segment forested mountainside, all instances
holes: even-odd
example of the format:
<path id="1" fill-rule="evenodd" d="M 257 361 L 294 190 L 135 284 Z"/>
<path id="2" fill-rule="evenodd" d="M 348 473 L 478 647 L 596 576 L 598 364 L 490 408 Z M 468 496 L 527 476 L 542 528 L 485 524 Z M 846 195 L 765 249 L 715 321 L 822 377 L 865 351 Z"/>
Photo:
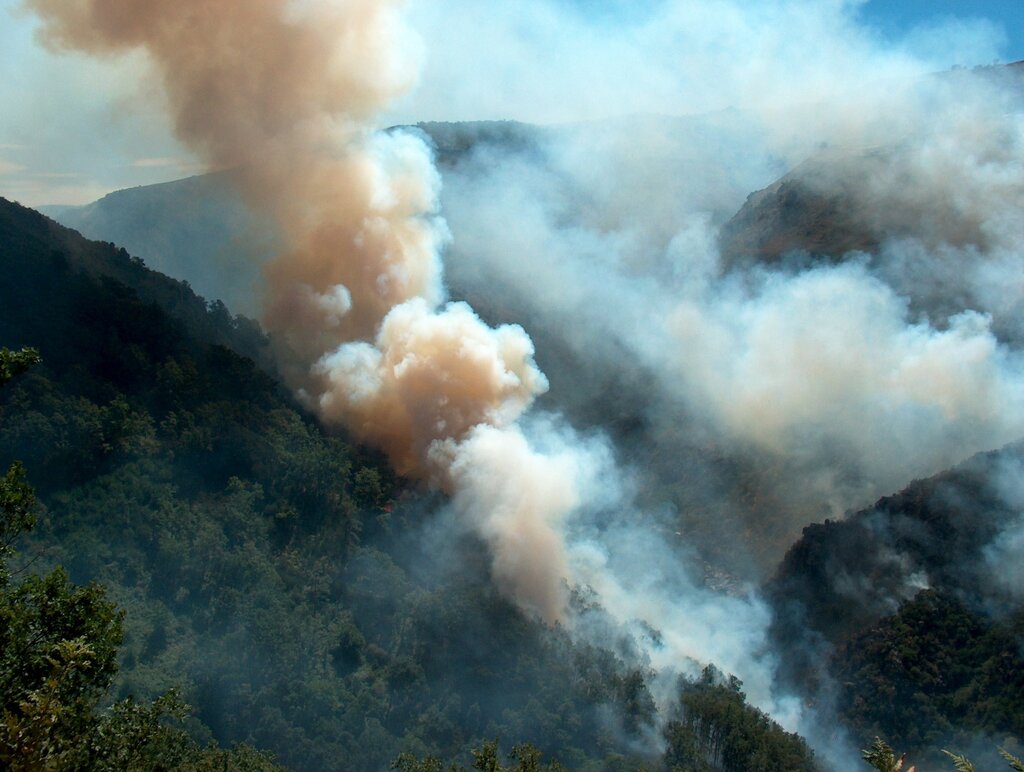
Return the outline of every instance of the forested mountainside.
<path id="1" fill-rule="evenodd" d="M 673 510 L 670 532 L 697 549 L 709 573 L 754 582 L 769 574 L 804 525 L 863 505 L 920 477 L 1014 438 L 976 442 L 960 455 L 950 444 L 931 441 L 903 457 L 942 456 L 905 474 L 871 468 L 879 454 L 867 451 L 872 441 L 857 434 L 870 420 L 851 428 L 791 427 L 795 436 L 762 439 L 749 421 L 723 428 L 716 412 L 729 414 L 733 406 L 699 394 L 718 374 L 700 370 L 716 353 L 688 355 L 689 346 L 650 337 L 651 319 L 672 320 L 680 302 L 675 286 L 698 292 L 696 320 L 729 337 L 740 318 L 803 296 L 764 297 L 772 277 L 807 277 L 816 293 L 832 282 L 806 268 L 853 265 L 890 284 L 906 306 L 899 324 L 927 323 L 942 332 L 967 309 L 987 313 L 999 341 L 1021 341 L 1020 300 L 998 276 L 1007 259 L 1004 242 L 986 253 L 994 239 L 1012 243 L 1014 192 L 1005 179 L 979 179 L 962 191 L 951 180 L 979 176 L 1009 162 L 985 145 L 960 168 L 942 153 L 949 145 L 939 122 L 877 147 L 826 147 L 787 172 L 780 159 L 757 153 L 757 132 L 741 114 L 725 113 L 688 119 L 644 118 L 544 129 L 514 122 L 424 123 L 440 163 L 443 208 L 454 238 L 445 259 L 448 296 L 469 302 L 487 323 L 522 323 L 535 342 L 537 363 L 552 385 L 537 405 L 565 416 L 575 427 L 607 433 L 636 478 L 642 506 Z M 184 199 L 196 182 L 120 192 L 92 206 L 112 210 L 89 227 L 116 220 L 118 206 L 137 212 L 132 250 L 142 256 L 168 242 L 176 245 L 173 273 L 185 278 L 192 253 L 215 265 L 217 251 L 232 247 L 225 231 L 212 253 L 188 244 Z M 837 361 L 836 389 L 859 399 L 852 363 Z M 739 337 L 722 346 L 738 352 L 715 366 L 747 367 L 739 352 L 762 341 Z M 250 287 L 267 253 L 258 251 L 233 278 Z M 220 189 L 203 207 L 239 206 L 237 195 Z M 736 392 L 757 392 L 761 380 L 735 374 Z M 688 274 L 707 269 L 714 278 L 711 290 Z M 698 266 L 685 267 L 673 247 L 677 240 Z M 960 90 L 967 96 L 979 86 L 966 76 Z M 163 203 L 154 209 L 142 205 L 150 194 Z M 232 285 L 217 284 L 212 296 L 230 293 Z M 121 239 L 113 226 L 94 235 Z M 841 341 L 835 351 L 856 349 L 856 341 Z M 246 311 L 256 313 L 259 298 L 249 297 Z M 843 263 L 850 251 L 872 252 Z M 889 353 L 899 357 L 900 337 Z"/>
<path id="2" fill-rule="evenodd" d="M 0 200 L 1 342 L 9 348 L 33 345 L 43 360 L 0 392 L 0 466 L 21 458 L 40 499 L 39 523 L 19 545 L 16 576 L 65 566 L 73 583 L 98 582 L 125 613 L 117 672 L 107 699 L 150 699 L 175 686 L 196 712 L 191 729 L 201 741 L 242 742 L 273 752 L 278 762 L 295 769 L 386 769 L 400 753 L 461 760 L 488 741 L 528 742 L 570 769 L 711 768 L 785 770 L 815 767 L 806 744 L 745 703 L 740 684 L 710 670 L 693 683 L 682 681 L 670 715 L 659 715 L 649 688 L 650 669 L 623 640 L 609 634 L 606 648 L 574 643 L 566 631 L 532 621 L 494 591 L 480 546 L 467 536 L 445 532 L 443 502 L 395 477 L 381 457 L 316 424 L 249 355 L 261 358 L 265 342 L 254 324 L 198 297 L 184 284 L 161 276 L 113 245 L 89 242 L 24 207 Z M 459 567 L 432 561 L 432 547 L 442 539 L 456 541 Z"/>
<path id="3" fill-rule="evenodd" d="M 934 472 L 1021 436 L 1017 396 L 1022 299 L 1012 280 L 1019 258 L 1020 180 L 1011 174 L 1020 142 L 1003 121 L 980 135 L 965 121 L 966 140 L 932 121 L 878 147 L 821 147 L 782 177 L 772 156 L 743 157 L 743 121 L 728 113 L 711 118 L 539 130 L 517 123 L 425 124 L 444 178 L 443 210 L 455 237 L 445 258 L 448 296 L 471 303 L 487 323 L 523 323 L 552 388 L 537 401 L 576 429 L 609 440 L 643 525 L 676 567 L 696 565 L 723 608 L 763 580 L 774 618 L 771 638 L 745 650 L 780 660 L 774 694 L 820 720 L 816 740 L 840 769 L 880 735 L 922 768 L 948 768 L 944 747 L 967 753 L 985 769 L 999 765 L 998 746 L 1018 753 L 1022 737 L 1020 569 L 1021 445 L 983 455 L 935 477 Z M 121 267 L 101 306 L 181 304 L 188 353 L 115 326 L 106 349 L 71 330 L 54 344 L 73 375 L 55 375 L 42 330 L 0 344 L 41 346 L 46 361 L 4 398 L 27 419 L 4 419 L 11 450 L 36 469 L 50 515 L 37 538 L 53 558 L 109 584 L 130 613 L 120 689 L 151 695 L 177 682 L 222 744 L 243 739 L 302 769 L 349 759 L 354 768 L 380 768 L 402 751 L 403 770 L 431 770 L 476 748 L 498 765 L 498 750 L 526 740 L 569 769 L 795 769 L 813 765 L 805 744 L 747 705 L 739 682 L 712 669 L 666 690 L 635 646 L 580 592 L 573 609 L 595 615 L 607 646 L 581 646 L 567 630 L 541 628 L 492 591 L 482 545 L 451 526 L 443 498 L 392 477 L 380 458 L 319 427 L 275 384 L 259 329 L 174 282 L 145 277 L 140 262 L 102 246 Z M 121 192 L 96 209 L 133 209 L 140 247 L 171 233 L 185 271 L 192 235 L 175 201 L 192 190 L 216 213 L 228 176 Z M 85 392 L 102 464 L 82 467 L 50 451 L 74 422 L 24 391 L 41 382 L 63 401 Z M 144 535 L 107 522 L 110 511 L 143 513 Z M 230 246 L 230 231 L 211 229 L 195 255 Z M 985 97 L 1015 116 L 1021 92 L 1015 87 Z M 124 265 L 165 289 L 137 291 Z M 127 574 L 110 544 L 131 537 Z M 966 78 L 959 100 L 989 83 Z M 110 325 L 105 312 L 76 319 Z M 255 680 L 272 662 L 282 675 Z M 40 219 L 43 231 L 73 238 Z"/>
<path id="4" fill-rule="evenodd" d="M 809 526 L 786 556 L 768 590 L 775 610 L 774 636 L 784 654 L 784 677 L 835 710 L 863 748 L 876 736 L 883 736 L 927 769 L 946 764 L 939 749 L 978 747 L 973 759 L 984 769 L 997 767 L 996 744 L 1019 751 L 1024 740 L 1024 656 L 1020 644 L 1024 631 L 1024 613 L 1020 609 L 1021 568 L 1005 551 L 1022 534 L 1020 472 L 1024 457 L 1024 446 L 1016 444 L 998 451 L 982 454 L 949 471 L 912 484 L 904 490 L 844 519 Z"/>
<path id="5" fill-rule="evenodd" d="M 59 225 L 36 211 L 5 201 L 0 214 L 0 225 L 3 229 L 3 251 L 8 280 L 4 287 L 9 296 L 1 320 L 5 336 L 16 336 L 8 343 L 18 345 L 21 335 L 50 336 L 59 341 L 58 327 L 65 333 L 76 328 L 74 320 L 68 318 L 70 294 L 56 278 L 63 276 L 86 276 L 105 285 L 130 287 L 140 302 L 148 308 L 159 308 L 177 320 L 187 334 L 209 344 L 228 346 L 267 369 L 271 367 L 265 338 L 255 323 L 241 316 L 232 317 L 223 302 L 215 300 L 208 303 L 193 292 L 187 281 L 176 280 L 148 269 L 140 258 L 130 256 L 126 250 L 111 243 L 88 241 L 75 231 Z M 78 324 L 79 337 L 90 339 L 88 328 Z M 51 313 L 40 313 L 40 298 L 45 298 Z"/>

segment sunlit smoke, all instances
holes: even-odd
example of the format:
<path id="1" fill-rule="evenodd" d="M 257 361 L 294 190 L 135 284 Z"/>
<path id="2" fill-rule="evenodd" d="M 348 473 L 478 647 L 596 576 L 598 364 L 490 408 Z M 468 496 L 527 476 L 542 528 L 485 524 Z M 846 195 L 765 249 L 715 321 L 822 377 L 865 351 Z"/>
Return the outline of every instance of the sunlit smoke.
<path id="1" fill-rule="evenodd" d="M 564 518 L 580 504 L 577 486 L 581 456 L 570 448 L 559 454 L 544 454 L 532 448 L 519 429 L 503 430 L 479 424 L 461 444 L 448 443 L 434 447 L 432 457 L 446 468 L 454 493 L 453 506 L 462 519 L 471 523 L 494 554 L 493 575 L 498 588 L 549 623 L 564 621 L 569 573 L 562 529 Z"/>
<path id="2" fill-rule="evenodd" d="M 342 421 L 360 437 L 386 449 L 401 474 L 415 474 L 427 468 L 432 444 L 438 440 L 459 441 L 481 423 L 503 428 L 513 424 L 537 394 L 547 390 L 546 379 L 533 363 L 533 344 L 520 326 L 487 327 L 465 303 L 450 304 L 441 311 L 432 310 L 426 302 L 418 299 L 395 307 L 385 318 L 374 343 L 353 343 L 343 345 L 320 361 L 315 368 L 327 380 L 318 404 L 325 418 Z"/>

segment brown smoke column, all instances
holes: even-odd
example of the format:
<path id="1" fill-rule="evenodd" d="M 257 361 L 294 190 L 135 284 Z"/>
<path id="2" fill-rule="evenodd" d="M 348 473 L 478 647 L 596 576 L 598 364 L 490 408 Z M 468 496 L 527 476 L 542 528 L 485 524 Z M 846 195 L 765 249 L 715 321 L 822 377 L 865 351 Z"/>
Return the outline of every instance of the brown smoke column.
<path id="1" fill-rule="evenodd" d="M 383 161 L 367 152 L 371 116 L 410 85 L 415 73 L 394 54 L 399 42 L 397 2 L 359 0 L 340 3 L 295 4 L 280 0 L 28 0 L 27 5 L 44 17 L 43 39 L 53 46 L 101 54 L 144 48 L 162 80 L 177 137 L 202 156 L 211 168 L 236 168 L 243 193 L 255 208 L 274 217 L 289 250 L 270 267 L 268 325 L 307 359 L 352 338 L 370 336 L 390 308 L 414 296 L 436 303 L 442 298 L 436 240 L 442 236 L 430 218 L 435 186 L 429 161 L 418 159 L 410 141 L 379 142 Z M 339 318 L 329 302 L 339 284 L 360 301 Z M 318 306 L 314 294 L 328 297 Z"/>
<path id="2" fill-rule="evenodd" d="M 438 308 L 444 298 L 439 254 L 448 234 L 436 211 L 440 181 L 428 149 L 418 137 L 404 132 L 374 133 L 373 116 L 415 81 L 416 64 L 403 54 L 415 45 L 402 25 L 400 0 L 26 0 L 24 5 L 44 19 L 40 37 L 51 47 L 104 55 L 142 48 L 161 77 L 176 135 L 215 169 L 233 168 L 250 206 L 274 219 L 286 248 L 268 267 L 265 322 L 276 343 L 287 378 L 325 418 L 345 423 L 359 438 L 386 449 L 399 472 L 429 479 L 450 490 L 459 513 L 491 547 L 498 586 L 528 610 L 552 622 L 562 617 L 566 563 L 558 523 L 575 501 L 568 466 L 548 462 L 530 449 L 513 424 L 547 383 L 532 361 L 533 345 L 520 327 L 487 328 L 464 303 Z"/>

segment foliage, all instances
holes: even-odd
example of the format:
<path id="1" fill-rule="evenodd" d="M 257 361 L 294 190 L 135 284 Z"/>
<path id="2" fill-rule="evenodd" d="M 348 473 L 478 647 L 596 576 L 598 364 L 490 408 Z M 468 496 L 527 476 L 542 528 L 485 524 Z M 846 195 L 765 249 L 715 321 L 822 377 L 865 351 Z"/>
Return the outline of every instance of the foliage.
<path id="1" fill-rule="evenodd" d="M 816 769 L 813 754 L 801 738 L 785 731 L 762 712 L 745 704 L 741 681 L 733 677 L 726 678 L 710 665 L 695 682 L 681 682 L 679 703 L 681 715 L 678 719 L 669 723 L 664 732 L 668 745 L 664 760 L 666 767 L 673 770 L 722 770 L 726 772 L 752 770 L 787 772 Z"/>
<path id="2" fill-rule="evenodd" d="M 497 741 L 489 741 L 471 751 L 472 760 L 472 769 L 481 772 L 567 772 L 566 768 L 555 762 L 542 764 L 542 753 L 531 744 L 521 744 L 514 746 L 508 756 L 509 760 L 514 762 L 513 766 L 506 766 L 501 763 L 500 747 Z M 409 753 L 402 753 L 390 767 L 401 772 L 466 772 L 466 767 L 457 766 L 454 762 L 445 767 L 437 758 L 430 756 L 420 759 Z"/>
<path id="3" fill-rule="evenodd" d="M 1024 624 L 1024 619 L 997 621 L 970 611 L 960 599 L 929 589 L 902 606 L 899 612 L 850 640 L 835 655 L 831 664 L 837 680 L 842 685 L 837 708 L 858 737 L 886 736 L 931 767 L 943 761 L 936 749 L 942 745 L 967 743 L 974 734 L 1024 738 L 1024 664 L 1018 643 Z M 989 767 L 994 759 L 984 760 Z"/>
<path id="4" fill-rule="evenodd" d="M 23 532 L 31 529 L 35 524 L 35 497 L 32 488 L 28 485 L 23 465 L 16 460 L 0 480 L 0 511 L 4 514 L 0 522 L 0 561 L 4 561 L 0 572 L 0 587 L 4 586 L 9 579 L 5 560 L 12 555 L 14 540 Z"/>
<path id="5" fill-rule="evenodd" d="M 384 769 L 403 750 L 421 757 L 462 758 L 485 737 L 523 737 L 573 769 L 600 769 L 606 759 L 627 759 L 630 738 L 649 731 L 654 709 L 643 672 L 625 657 L 572 643 L 565 630 L 540 627 L 493 591 L 479 545 L 467 539 L 445 539 L 443 560 L 423 547 L 441 538 L 427 514 L 438 502 L 398 481 L 381 457 L 320 426 L 299 408 L 261 363 L 257 335 L 246 334 L 221 306 L 192 303 L 188 289 L 157 276 L 112 247 L 85 243 L 0 200 L 0 258 L 19 287 L 0 285 L 0 302 L 15 312 L 0 318 L 0 340 L 38 345 L 46 361 L 0 395 L 0 460 L 22 458 L 31 470 L 43 505 L 29 547 L 38 557 L 32 572 L 66 566 L 63 588 L 98 581 L 128 616 L 113 620 L 124 638 L 112 663 L 102 659 L 113 700 L 144 707 L 176 685 L 196 711 L 194 719 L 163 715 L 203 740 L 269 747 L 285 765 L 300 769 Z M 33 304 L 46 293 L 48 315 L 32 314 Z M 466 569 L 450 572 L 444 561 L 455 561 Z"/>
<path id="6" fill-rule="evenodd" d="M 40 359 L 38 352 L 34 349 L 26 348 L 14 353 L 6 347 L 0 347 L 0 388 L 5 385 L 14 378 L 25 372 L 33 365 L 39 363 Z"/>
<path id="7" fill-rule="evenodd" d="M 975 767 L 965 755 L 953 753 L 947 750 L 943 750 L 942 753 L 952 759 L 955 769 L 959 772 L 976 772 Z"/>
<path id="8" fill-rule="evenodd" d="M 897 757 L 891 747 L 880 738 L 876 737 L 870 748 L 862 750 L 862 756 L 869 765 L 880 772 L 899 772 L 903 767 L 905 757 Z"/>
<path id="9" fill-rule="evenodd" d="M 898 772 L 903 769 L 906 758 L 905 753 L 897 760 L 895 753 L 889 745 L 880 738 L 876 737 L 869 749 L 862 750 L 862 755 L 865 761 L 875 769 L 881 772 Z M 957 772 L 975 772 L 975 766 L 965 755 L 943 750 L 942 754 L 950 758 Z M 1011 768 L 1019 772 L 1024 772 L 1024 763 L 1000 747 L 999 752 L 1003 759 L 1007 761 Z M 913 772 L 914 766 L 908 771 Z"/>
<path id="10" fill-rule="evenodd" d="M 995 768 L 1001 763 L 991 745 L 1001 742 L 1015 750 L 1024 738 L 1024 656 L 1018 644 L 1024 634 L 1024 609 L 993 582 L 985 550 L 1019 514 L 1004 493 L 1005 470 L 1024 462 L 1024 442 L 978 455 L 952 469 L 909 485 L 906 489 L 840 521 L 807 527 L 801 540 L 790 549 L 769 589 L 774 609 L 772 637 L 782 657 L 781 677 L 787 688 L 837 708 L 838 718 L 862 745 L 875 736 L 886 737 L 928 769 L 949 763 L 939 748 L 974 746 L 979 738 L 993 738 L 972 753 L 979 768 Z M 917 591 L 923 576 L 930 589 Z"/>
<path id="11" fill-rule="evenodd" d="M 95 677 L 97 687 L 80 706 L 95 734 L 106 726 L 110 766 L 146 766 L 148 759 L 193 753 L 182 731 L 204 741 L 269 747 L 284 764 L 299 769 L 386 769 L 396 757 L 411 770 L 443 770 L 439 759 L 456 759 L 479 770 L 633 770 L 660 765 L 651 673 L 625 640 L 590 647 L 528 618 L 493 590 L 487 558 L 475 540 L 443 531 L 440 500 L 397 479 L 380 456 L 352 443 L 343 433 L 324 430 L 290 398 L 261 359 L 260 335 L 216 304 L 206 304 L 112 247 L 83 243 L 0 201 L 0 237 L 5 267 L 18 284 L 0 286 L 0 301 L 16 311 L 0 319 L 0 340 L 38 345 L 46 361 L 0 395 L 0 459 L 25 459 L 43 502 L 30 547 L 40 558 L 31 569 L 61 580 L 56 593 L 92 602 L 103 630 L 67 631 L 91 646 L 73 668 L 48 648 L 37 652 L 32 704 L 58 705 L 40 685 L 51 675 L 60 694 L 65 681 Z M 747 761 L 765 769 L 811 769 L 807 747 L 746 704 L 737 681 L 683 688 L 674 756 L 681 764 L 686 737 L 697 752 L 722 753 L 734 770 Z M 488 737 L 528 738 L 504 759 Z M 197 714 L 190 718 L 165 694 L 176 685 Z M 33 299 L 45 294 L 51 314 L 32 314 Z M 114 739 L 146 735 L 152 739 L 152 756 L 143 743 Z M 100 698 L 118 702 L 100 711 Z M 122 621 L 111 600 L 128 612 Z"/>
<path id="12" fill-rule="evenodd" d="M 1013 769 L 1017 772 L 1024 772 L 1024 762 L 1011 754 L 1004 749 L 1000 748 L 999 752 L 1002 757 L 1009 765 Z"/>
<path id="13" fill-rule="evenodd" d="M 183 718 L 188 710 L 172 691 L 146 707 L 127 700 L 103 715 L 96 710 L 116 671 L 116 653 L 122 641 L 122 616 L 106 598 L 104 589 L 94 583 L 85 588 L 73 586 L 60 566 L 44 576 L 30 575 L 14 584 L 7 562 L 15 555 L 14 540 L 34 525 L 35 496 L 17 461 L 0 483 L 0 534 L 4 535 L 0 557 L 0 719 L 0 761 L 11 770 L 65 769 L 162 769 L 218 761 L 225 769 L 241 758 L 249 769 L 273 769 L 267 757 L 247 749 L 229 752 L 200 748 L 185 731 L 167 724 L 165 717 Z M 6 349 L 0 350 L 0 387 L 40 359 L 31 349 L 15 354 Z"/>

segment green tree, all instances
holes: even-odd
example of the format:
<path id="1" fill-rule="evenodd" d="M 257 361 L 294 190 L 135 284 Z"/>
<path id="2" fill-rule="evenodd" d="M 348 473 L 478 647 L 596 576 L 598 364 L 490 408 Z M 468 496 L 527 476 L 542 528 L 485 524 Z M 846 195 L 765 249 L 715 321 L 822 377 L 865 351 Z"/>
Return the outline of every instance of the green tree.
<path id="1" fill-rule="evenodd" d="M 900 772 L 905 762 L 905 754 L 898 758 L 892 748 L 880 738 L 876 737 L 870 748 L 862 750 L 862 756 L 869 765 L 880 772 Z"/>
<path id="2" fill-rule="evenodd" d="M 567 772 L 566 768 L 556 762 L 543 765 L 541 752 L 532 744 L 526 743 L 514 746 L 508 756 L 509 760 L 514 762 L 514 766 L 504 766 L 501 762 L 501 751 L 497 741 L 487 741 L 481 746 L 470 751 L 473 759 L 472 769 L 478 772 Z M 393 763 L 391 768 L 400 772 L 466 772 L 465 768 L 452 763 L 446 767 L 435 757 L 430 756 L 420 759 L 409 753 L 403 753 Z"/>
<path id="3" fill-rule="evenodd" d="M 72 584 L 61 566 L 44 576 L 29 575 L 15 582 L 8 562 L 15 556 L 14 540 L 34 526 L 36 499 L 20 463 L 15 462 L 0 481 L 0 765 L 15 772 L 20 770 L 227 769 L 263 770 L 276 768 L 268 758 L 246 747 L 225 751 L 200 746 L 177 724 L 189 711 L 173 691 L 146 706 L 128 699 L 103 712 L 97 709 L 117 671 L 117 652 L 123 640 L 122 613 L 106 599 L 104 589 L 95 583 L 82 588 Z M 37 353 L 29 348 L 16 353 L 0 348 L 0 387 L 40 360 Z"/>
<path id="4" fill-rule="evenodd" d="M 906 754 L 902 754 L 898 759 L 892 748 L 880 738 L 876 737 L 870 748 L 861 751 L 864 760 L 872 767 L 880 772 L 899 772 L 903 770 L 906 759 Z M 942 753 L 950 758 L 957 772 L 975 772 L 975 765 L 964 755 L 955 753 L 944 749 Z M 1024 763 L 1001 747 L 998 752 L 1015 772 L 1024 772 Z"/>
<path id="5" fill-rule="evenodd" d="M 663 760 L 666 768 L 699 772 L 712 769 L 739 772 L 755 769 L 765 772 L 811 772 L 817 768 L 812 752 L 798 735 L 786 732 L 763 712 L 746 704 L 741 682 L 733 676 L 727 677 L 713 666 L 707 666 L 696 681 L 680 680 L 679 717 L 667 723 L 664 730 L 667 746 Z"/>
<path id="6" fill-rule="evenodd" d="M 999 750 L 1000 754 L 1009 765 L 1016 772 L 1024 772 L 1024 761 L 1012 755 L 1001 747 Z"/>
<path id="7" fill-rule="evenodd" d="M 942 752 L 953 760 L 954 767 L 959 772 L 976 772 L 975 766 L 973 764 L 967 757 L 961 754 L 956 754 L 947 750 L 943 750 Z"/>
<path id="8" fill-rule="evenodd" d="M 17 352 L 13 352 L 4 346 L 0 351 L 0 388 L 5 385 L 14 378 L 25 372 L 32 366 L 42 361 L 37 350 L 30 348 L 25 348 Z"/>

